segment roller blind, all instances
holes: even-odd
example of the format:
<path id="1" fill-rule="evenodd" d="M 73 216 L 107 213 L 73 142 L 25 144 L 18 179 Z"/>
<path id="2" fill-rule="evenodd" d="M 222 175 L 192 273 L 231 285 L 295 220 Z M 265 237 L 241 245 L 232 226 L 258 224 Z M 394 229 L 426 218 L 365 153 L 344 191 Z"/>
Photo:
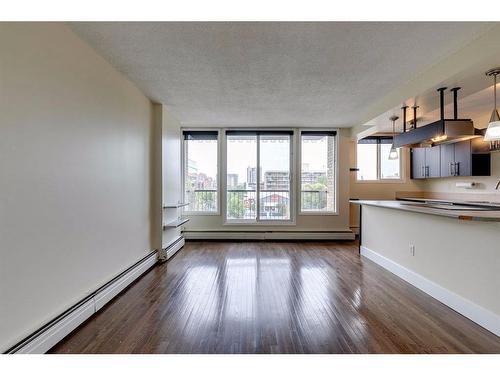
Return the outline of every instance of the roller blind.
<path id="1" fill-rule="evenodd" d="M 185 140 L 217 140 L 218 135 L 218 131 L 184 131 L 183 134 Z"/>
<path id="2" fill-rule="evenodd" d="M 392 144 L 393 140 L 393 138 L 388 136 L 370 136 L 372 137 L 368 137 L 358 140 L 358 144 Z"/>
<path id="3" fill-rule="evenodd" d="M 234 136 L 235 135 L 293 135 L 293 131 L 291 130 L 268 130 L 270 131 L 262 130 L 226 130 L 226 135 Z"/>
<path id="4" fill-rule="evenodd" d="M 336 136 L 337 132 L 334 130 L 322 130 L 320 131 L 302 131 L 301 134 L 303 136 Z"/>

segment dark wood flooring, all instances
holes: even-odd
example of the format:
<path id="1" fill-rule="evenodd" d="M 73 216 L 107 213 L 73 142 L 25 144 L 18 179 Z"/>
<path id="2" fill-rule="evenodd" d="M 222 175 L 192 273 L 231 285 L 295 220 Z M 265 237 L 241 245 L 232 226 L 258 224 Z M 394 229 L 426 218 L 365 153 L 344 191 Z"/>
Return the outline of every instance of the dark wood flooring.
<path id="1" fill-rule="evenodd" d="M 156 266 L 51 351 L 55 353 L 500 353 L 500 338 L 494 335 L 368 260 L 359 257 L 356 242 L 188 242 L 180 252 L 166 264 Z"/>

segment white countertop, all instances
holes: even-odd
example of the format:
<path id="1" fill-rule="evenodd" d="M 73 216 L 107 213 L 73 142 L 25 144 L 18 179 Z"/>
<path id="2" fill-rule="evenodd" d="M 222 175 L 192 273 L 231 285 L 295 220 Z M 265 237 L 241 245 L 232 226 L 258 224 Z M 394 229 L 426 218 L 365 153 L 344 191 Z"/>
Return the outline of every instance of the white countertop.
<path id="1" fill-rule="evenodd" d="M 495 210 L 491 211 L 467 209 L 461 210 L 428 207 L 422 206 L 424 202 L 440 203 L 441 202 L 452 202 L 450 201 L 425 199 L 414 199 L 410 200 L 351 200 L 350 203 L 361 205 L 366 205 L 407 211 L 425 214 L 430 214 L 440 216 L 448 217 L 460 220 L 481 221 L 500 222 L 500 210 Z M 481 206 L 492 206 L 492 204 L 484 204 Z M 461 204 L 458 201 L 453 203 Z"/>

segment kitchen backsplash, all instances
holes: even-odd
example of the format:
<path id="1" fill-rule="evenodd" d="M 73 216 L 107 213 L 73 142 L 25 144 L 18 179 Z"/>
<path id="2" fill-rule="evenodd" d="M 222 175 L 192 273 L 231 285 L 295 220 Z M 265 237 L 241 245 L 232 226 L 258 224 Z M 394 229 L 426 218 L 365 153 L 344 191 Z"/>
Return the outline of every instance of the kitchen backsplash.
<path id="1" fill-rule="evenodd" d="M 495 190 L 495 187 L 500 178 L 500 152 L 493 152 L 491 155 L 492 170 L 491 176 L 487 177 L 453 177 L 447 178 L 429 179 L 424 182 L 422 186 L 424 191 L 429 192 L 446 192 L 453 193 L 476 194 L 491 194 L 500 195 L 500 190 Z M 475 184 L 474 188 L 470 189 L 460 188 L 455 185 L 460 182 L 474 182 Z"/>

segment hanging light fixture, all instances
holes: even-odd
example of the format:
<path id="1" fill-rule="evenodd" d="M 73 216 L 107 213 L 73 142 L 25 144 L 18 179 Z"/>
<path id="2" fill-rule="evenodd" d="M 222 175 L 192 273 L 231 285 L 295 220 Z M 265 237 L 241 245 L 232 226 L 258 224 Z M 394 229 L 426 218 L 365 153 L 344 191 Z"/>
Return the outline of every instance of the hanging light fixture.
<path id="1" fill-rule="evenodd" d="M 389 154 L 388 160 L 396 160 L 400 157 L 399 156 L 398 152 L 394 145 L 395 127 L 395 122 L 399 117 L 394 115 L 390 117 L 391 122 L 392 120 L 393 136 L 393 140 Z"/>
<path id="2" fill-rule="evenodd" d="M 500 119 L 498 111 L 497 112 L 496 93 L 497 75 L 500 74 L 500 68 L 496 68 L 488 71 L 486 73 L 487 76 L 493 76 L 494 82 L 494 107 L 484 138 L 485 141 L 489 141 L 500 140 Z"/>

